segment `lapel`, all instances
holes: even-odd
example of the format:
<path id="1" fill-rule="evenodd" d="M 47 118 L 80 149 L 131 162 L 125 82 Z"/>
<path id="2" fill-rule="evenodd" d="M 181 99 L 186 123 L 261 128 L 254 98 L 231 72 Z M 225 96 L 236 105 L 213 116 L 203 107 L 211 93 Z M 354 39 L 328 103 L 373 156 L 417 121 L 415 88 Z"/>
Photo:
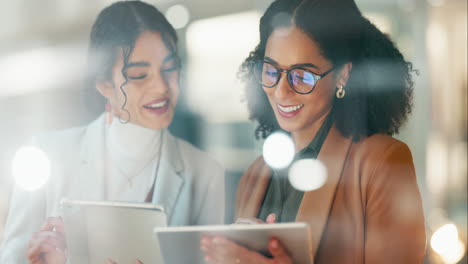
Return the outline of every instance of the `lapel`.
<path id="1" fill-rule="evenodd" d="M 165 129 L 163 139 L 162 154 L 156 178 L 152 202 L 163 206 L 166 214 L 168 223 L 170 223 L 174 212 L 174 207 L 184 184 L 183 172 L 184 166 L 178 144 L 176 138 L 170 134 L 169 130 Z"/>
<path id="2" fill-rule="evenodd" d="M 327 180 L 324 186 L 318 190 L 306 192 L 303 197 L 296 219 L 297 222 L 306 222 L 309 224 L 311 231 L 313 256 L 315 256 L 318 247 L 329 216 L 330 211 L 334 198 L 337 185 L 341 177 L 350 146 L 352 141 L 351 138 L 344 138 L 334 125 L 330 130 L 319 154 L 318 159 L 324 164 L 327 169 Z"/>
<path id="3" fill-rule="evenodd" d="M 79 177 L 77 182 L 81 187 L 82 193 L 77 194 L 79 199 L 94 200 L 106 200 L 105 163 L 104 165 L 105 155 L 105 122 L 104 115 L 103 115 L 86 127 L 81 144 L 80 152 Z M 169 222 L 173 214 L 173 210 L 184 182 L 183 174 L 184 166 L 177 142 L 176 138 L 172 136 L 168 130 L 164 130 L 162 154 L 156 179 L 152 202 L 163 206 L 165 210 Z"/>
<path id="4" fill-rule="evenodd" d="M 239 184 L 238 197 L 236 212 L 236 217 L 247 218 L 256 218 L 258 214 L 264 199 L 271 175 L 271 170 L 266 164 L 262 156 L 257 159 L 245 174 L 242 178 Z"/>
<path id="5" fill-rule="evenodd" d="M 105 157 L 105 126 L 106 126 L 104 114 L 88 125 L 86 128 L 82 139 L 80 151 L 79 177 L 76 184 L 78 184 L 83 188 L 76 188 L 76 186 L 71 186 L 72 189 L 79 189 L 84 191 L 79 194 L 80 199 L 93 200 L 106 200 L 105 175 L 105 169 L 104 165 Z"/>
<path id="6" fill-rule="evenodd" d="M 341 177 L 352 139 L 343 137 L 334 125 L 330 130 L 317 158 L 324 164 L 327 169 L 328 175 L 327 180 L 324 186 L 318 190 L 306 192 L 303 197 L 295 222 L 305 222 L 309 224 L 311 232 L 312 244 L 312 252 L 314 257 L 318 247 L 329 216 L 337 185 Z M 250 171 L 245 174 L 245 179 L 242 179 L 242 190 L 239 190 L 237 217 L 257 217 L 265 195 L 271 175 L 271 171 L 262 158 L 258 158 L 253 164 Z"/>

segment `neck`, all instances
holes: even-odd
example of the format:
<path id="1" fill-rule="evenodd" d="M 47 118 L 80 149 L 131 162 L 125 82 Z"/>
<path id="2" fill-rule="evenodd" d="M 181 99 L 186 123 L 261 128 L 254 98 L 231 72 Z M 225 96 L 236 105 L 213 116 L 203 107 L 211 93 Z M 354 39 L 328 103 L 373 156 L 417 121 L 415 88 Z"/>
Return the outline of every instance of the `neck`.
<path id="1" fill-rule="evenodd" d="M 312 141 L 323 124 L 327 118 L 331 111 L 331 109 L 328 109 L 328 110 L 324 112 L 309 126 L 301 130 L 297 131 L 291 133 L 294 143 L 296 152 L 298 152 L 303 149 Z"/>
<path id="2" fill-rule="evenodd" d="M 117 120 L 114 119 L 108 130 L 110 155 L 114 158 L 128 160 L 137 160 L 150 158 L 156 154 L 158 147 L 157 147 L 160 143 L 162 130 L 155 130 L 147 128 L 131 123 L 122 124 Z"/>

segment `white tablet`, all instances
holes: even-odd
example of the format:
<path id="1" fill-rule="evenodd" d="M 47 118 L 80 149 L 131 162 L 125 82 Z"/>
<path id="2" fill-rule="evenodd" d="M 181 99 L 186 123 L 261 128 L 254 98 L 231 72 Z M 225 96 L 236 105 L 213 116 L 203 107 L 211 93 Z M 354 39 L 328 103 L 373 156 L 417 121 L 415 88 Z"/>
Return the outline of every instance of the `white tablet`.
<path id="1" fill-rule="evenodd" d="M 305 264 L 312 263 L 309 253 L 310 238 L 308 225 L 304 223 L 281 223 L 277 224 L 261 224 L 245 225 L 245 224 L 210 226 L 177 227 L 159 228 L 155 228 L 154 233 L 159 240 L 161 252 L 164 260 L 164 264 L 192 264 L 205 263 L 203 253 L 200 249 L 200 238 L 202 234 L 222 235 L 243 245 L 253 250 L 262 252 L 267 256 L 268 248 L 268 242 L 271 237 L 277 237 L 292 255 L 294 263 Z"/>
<path id="2" fill-rule="evenodd" d="M 112 202 L 79 201 L 73 200 L 63 200 L 61 201 L 70 264 L 81 264 L 85 263 L 94 264 L 103 264 L 109 258 L 120 264 L 133 263 L 137 258 L 146 264 L 153 263 L 160 263 L 161 257 L 158 248 L 159 246 L 153 234 L 154 227 L 163 227 L 167 225 L 166 220 L 166 216 L 162 207 L 154 204 L 134 203 Z"/>

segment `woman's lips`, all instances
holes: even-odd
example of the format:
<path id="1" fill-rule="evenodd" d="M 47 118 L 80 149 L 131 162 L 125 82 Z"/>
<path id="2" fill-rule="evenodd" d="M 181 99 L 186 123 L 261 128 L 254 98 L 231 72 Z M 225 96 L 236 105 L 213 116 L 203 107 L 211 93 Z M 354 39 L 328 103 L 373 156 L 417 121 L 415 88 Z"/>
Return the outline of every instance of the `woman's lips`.
<path id="1" fill-rule="evenodd" d="M 167 98 L 162 98 L 164 99 L 159 99 L 151 101 L 150 103 L 143 106 L 144 108 L 154 114 L 161 115 L 167 112 L 169 108 L 169 99 Z"/>
<path id="2" fill-rule="evenodd" d="M 277 104 L 278 114 L 279 112 L 280 116 L 287 118 L 291 118 L 295 116 L 300 112 L 304 105 L 303 104 L 297 105 L 283 105 Z"/>

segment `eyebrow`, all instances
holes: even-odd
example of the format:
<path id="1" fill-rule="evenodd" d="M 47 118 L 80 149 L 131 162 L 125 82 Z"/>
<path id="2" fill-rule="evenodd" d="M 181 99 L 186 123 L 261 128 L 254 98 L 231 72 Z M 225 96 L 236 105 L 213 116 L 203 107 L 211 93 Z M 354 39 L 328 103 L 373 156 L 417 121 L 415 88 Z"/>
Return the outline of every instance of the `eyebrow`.
<path id="1" fill-rule="evenodd" d="M 129 62 L 125 68 L 127 69 L 133 67 L 150 67 L 151 65 L 151 63 L 146 61 L 140 61 L 138 62 Z M 169 55 L 163 59 L 163 64 L 166 63 L 171 60 L 175 58 L 175 54 L 171 54 Z"/>
<path id="2" fill-rule="evenodd" d="M 128 63 L 126 67 L 127 69 L 133 67 L 149 67 L 151 64 L 148 62 L 142 61 L 140 62 L 134 62 Z"/>
<path id="3" fill-rule="evenodd" d="M 294 64 L 290 66 L 290 68 L 307 67 L 315 68 L 316 69 L 321 69 L 318 66 L 311 63 L 302 63 L 298 64 Z M 268 57 L 265 57 L 264 60 L 271 63 L 277 65 L 275 66 L 279 66 L 279 64 L 274 60 Z"/>

